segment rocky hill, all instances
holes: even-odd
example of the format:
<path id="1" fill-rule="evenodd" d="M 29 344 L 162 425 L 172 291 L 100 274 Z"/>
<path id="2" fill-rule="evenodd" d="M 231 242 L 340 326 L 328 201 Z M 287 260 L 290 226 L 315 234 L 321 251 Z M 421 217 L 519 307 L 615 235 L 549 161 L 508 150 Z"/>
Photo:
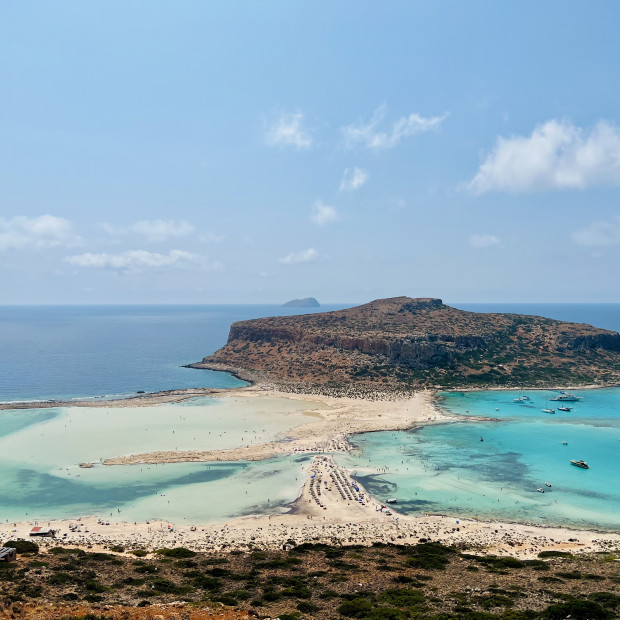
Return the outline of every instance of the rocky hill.
<path id="1" fill-rule="evenodd" d="M 520 387 L 570 386 L 590 384 L 607 385 L 620 383 L 620 337 L 618 333 L 582 324 L 563 322 L 537 316 L 467 312 L 444 305 L 440 299 L 398 297 L 378 300 L 350 309 L 301 316 L 265 318 L 234 323 L 231 328 L 228 343 L 197 366 L 217 368 L 235 368 L 253 372 L 287 389 L 300 390 L 333 388 L 338 390 L 375 391 L 407 390 L 422 387 L 482 387 L 487 386 Z"/>

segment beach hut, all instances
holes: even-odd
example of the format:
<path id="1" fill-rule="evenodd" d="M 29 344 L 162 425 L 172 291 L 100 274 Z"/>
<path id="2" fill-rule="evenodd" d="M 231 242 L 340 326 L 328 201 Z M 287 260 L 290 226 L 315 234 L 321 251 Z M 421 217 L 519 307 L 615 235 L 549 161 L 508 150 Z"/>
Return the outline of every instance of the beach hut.
<path id="1" fill-rule="evenodd" d="M 31 529 L 29 536 L 33 536 L 55 537 L 56 532 L 57 531 L 48 527 L 36 526 Z"/>
<path id="2" fill-rule="evenodd" d="M 15 548 L 5 547 L 0 547 L 0 562 L 12 562 L 17 560 L 17 551 Z"/>

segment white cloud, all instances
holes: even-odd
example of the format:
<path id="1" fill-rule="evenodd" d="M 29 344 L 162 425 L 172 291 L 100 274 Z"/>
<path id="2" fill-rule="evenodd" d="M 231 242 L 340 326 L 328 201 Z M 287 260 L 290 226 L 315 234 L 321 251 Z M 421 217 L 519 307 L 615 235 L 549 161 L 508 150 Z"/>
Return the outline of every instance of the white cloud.
<path id="1" fill-rule="evenodd" d="M 479 248 L 488 247 L 500 244 L 500 240 L 497 236 L 489 234 L 474 234 L 469 237 L 469 242 L 472 248 Z"/>
<path id="2" fill-rule="evenodd" d="M 115 236 L 132 235 L 138 235 L 145 238 L 149 241 L 163 241 L 173 237 L 179 237 L 186 236 L 194 232 L 195 228 L 192 224 L 182 220 L 142 220 L 125 227 L 115 227 L 109 224 L 104 224 L 103 227 L 105 231 Z"/>
<path id="3" fill-rule="evenodd" d="M 309 133 L 303 126 L 304 115 L 300 113 L 281 113 L 279 117 L 267 131 L 265 138 L 267 143 L 271 146 L 292 146 L 298 149 L 306 149 L 311 147 L 313 142 Z"/>
<path id="4" fill-rule="evenodd" d="M 285 264 L 296 264 L 314 261 L 318 258 L 319 254 L 314 248 L 310 248 L 295 253 L 291 253 L 283 258 L 279 258 L 278 262 Z"/>
<path id="5" fill-rule="evenodd" d="M 40 249 L 61 246 L 69 246 L 79 244 L 79 238 L 74 235 L 71 222 L 66 219 L 49 215 L 43 215 L 36 217 L 17 216 L 10 219 L 0 218 L 0 250 L 17 249 Z"/>
<path id="6" fill-rule="evenodd" d="M 387 131 L 379 131 L 378 127 L 386 116 L 387 106 L 381 105 L 374 112 L 370 122 L 366 124 L 362 122 L 341 128 L 346 144 L 350 147 L 361 143 L 368 148 L 374 149 L 395 147 L 401 139 L 432 130 L 436 129 L 447 116 L 447 114 L 440 116 L 426 118 L 414 112 L 408 116 L 402 117 L 393 123 L 391 129 Z"/>
<path id="7" fill-rule="evenodd" d="M 589 186 L 605 184 L 620 184 L 620 131 L 614 126 L 604 121 L 598 122 L 589 134 L 568 121 L 550 120 L 536 127 L 529 137 L 515 136 L 508 138 L 498 137 L 495 147 L 483 162 L 474 178 L 467 186 L 473 193 L 480 194 L 490 191 L 527 192 L 558 189 L 585 188 Z"/>
<path id="8" fill-rule="evenodd" d="M 331 222 L 338 220 L 339 216 L 336 210 L 332 207 L 324 204 L 320 201 L 317 201 L 314 205 L 312 214 L 310 219 L 318 225 L 322 226 Z"/>
<path id="9" fill-rule="evenodd" d="M 368 179 L 368 173 L 362 169 L 356 167 L 352 169 L 345 169 L 339 189 L 341 191 L 355 191 L 364 185 Z"/>
<path id="10" fill-rule="evenodd" d="M 226 239 L 226 235 L 220 235 L 209 232 L 201 234 L 198 238 L 201 243 L 221 243 Z"/>
<path id="11" fill-rule="evenodd" d="M 620 216 L 616 216 L 609 221 L 602 220 L 595 221 L 583 228 L 572 233 L 572 237 L 575 242 L 580 245 L 594 247 L 610 246 L 620 244 Z"/>
<path id="12" fill-rule="evenodd" d="M 135 272 L 169 267 L 176 268 L 197 268 L 210 271 L 221 269 L 221 264 L 216 261 L 211 261 L 203 255 L 180 250 L 172 250 L 167 254 L 155 253 L 142 250 L 134 250 L 116 254 L 100 253 L 87 253 L 66 257 L 65 261 L 72 265 L 80 267 L 109 269 L 119 271 Z"/>

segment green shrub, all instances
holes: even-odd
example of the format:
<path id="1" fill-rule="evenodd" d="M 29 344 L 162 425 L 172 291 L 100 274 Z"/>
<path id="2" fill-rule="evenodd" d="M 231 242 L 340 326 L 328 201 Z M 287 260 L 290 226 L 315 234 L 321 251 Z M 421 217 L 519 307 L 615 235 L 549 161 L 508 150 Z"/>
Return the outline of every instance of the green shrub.
<path id="1" fill-rule="evenodd" d="M 134 549 L 136 550 L 132 550 L 129 552 L 137 557 L 144 557 L 146 556 L 148 552 L 146 550 L 142 549 Z"/>
<path id="2" fill-rule="evenodd" d="M 365 598 L 357 597 L 342 603 L 338 608 L 338 612 L 342 615 L 355 618 L 366 618 L 374 606 L 367 600 Z"/>
<path id="3" fill-rule="evenodd" d="M 9 540 L 2 545 L 5 547 L 15 548 L 18 554 L 27 554 L 25 553 L 37 554 L 39 550 L 38 544 L 28 540 L 19 539 L 17 540 Z"/>
<path id="4" fill-rule="evenodd" d="M 455 549 L 436 543 L 431 542 L 429 543 L 421 543 L 411 548 L 410 555 L 407 561 L 407 565 L 413 567 L 428 570 L 444 570 L 450 561 L 449 557 L 455 553 Z"/>
<path id="5" fill-rule="evenodd" d="M 546 551 L 541 551 L 538 555 L 539 558 L 564 557 L 573 557 L 571 553 L 562 551 L 552 550 L 548 550 Z"/>
<path id="6" fill-rule="evenodd" d="M 196 556 L 196 552 L 182 547 L 178 547 L 174 548 L 162 548 L 154 552 L 165 557 L 172 558 L 182 559 L 183 558 L 190 558 Z"/>
<path id="7" fill-rule="evenodd" d="M 596 602 L 576 599 L 564 603 L 552 605 L 548 607 L 541 613 L 540 617 L 545 620 L 564 620 L 569 617 L 572 620 L 607 620 L 613 618 L 613 615 Z"/>
<path id="8" fill-rule="evenodd" d="M 382 600 L 397 607 L 412 607 L 424 602 L 425 598 L 423 591 L 406 588 L 395 588 L 393 589 L 389 589 L 383 592 L 380 597 Z"/>

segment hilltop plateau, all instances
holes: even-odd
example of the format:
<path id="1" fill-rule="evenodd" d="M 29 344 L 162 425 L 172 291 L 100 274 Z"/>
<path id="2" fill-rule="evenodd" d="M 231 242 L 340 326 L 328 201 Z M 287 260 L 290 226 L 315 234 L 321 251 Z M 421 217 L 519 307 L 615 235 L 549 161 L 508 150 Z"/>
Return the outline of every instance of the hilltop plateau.
<path id="1" fill-rule="evenodd" d="M 264 318 L 233 323 L 227 344 L 195 366 L 219 369 L 232 369 L 244 375 L 269 381 L 289 391 L 317 391 L 373 392 L 405 391 L 427 387 L 457 388 L 480 387 L 548 387 L 578 385 L 610 385 L 620 383 L 620 334 L 588 325 L 564 322 L 537 316 L 502 313 L 474 313 L 447 306 L 440 299 L 398 297 L 378 300 L 345 310 L 297 316 Z"/>

